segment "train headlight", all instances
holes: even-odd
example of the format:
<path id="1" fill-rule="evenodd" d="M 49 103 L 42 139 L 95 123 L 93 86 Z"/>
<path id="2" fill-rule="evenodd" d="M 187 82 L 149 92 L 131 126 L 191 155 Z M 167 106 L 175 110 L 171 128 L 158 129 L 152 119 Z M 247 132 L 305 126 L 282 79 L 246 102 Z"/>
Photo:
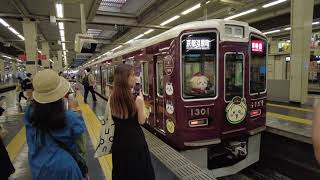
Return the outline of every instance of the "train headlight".
<path id="1" fill-rule="evenodd" d="M 255 110 L 251 110 L 250 113 L 250 117 L 256 117 L 261 115 L 261 109 L 257 109 Z"/>
<path id="2" fill-rule="evenodd" d="M 202 119 L 197 119 L 189 120 L 189 127 L 194 127 L 207 126 L 208 124 L 208 118 L 200 118 Z"/>

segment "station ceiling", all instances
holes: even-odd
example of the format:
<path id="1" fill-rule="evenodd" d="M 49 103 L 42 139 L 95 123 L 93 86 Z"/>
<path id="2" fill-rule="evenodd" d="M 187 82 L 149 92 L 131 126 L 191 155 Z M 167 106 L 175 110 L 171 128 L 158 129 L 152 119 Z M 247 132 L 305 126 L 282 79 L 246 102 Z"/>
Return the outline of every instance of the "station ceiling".
<path id="1" fill-rule="evenodd" d="M 22 22 L 25 17 L 37 22 L 37 37 L 39 50 L 41 47 L 41 41 L 48 41 L 50 45 L 50 56 L 57 56 L 57 51 L 62 50 L 58 25 L 55 23 L 50 22 L 50 16 L 56 16 L 56 12 L 55 3 L 63 3 L 64 17 L 61 19 L 56 19 L 60 22 L 64 22 L 67 56 L 68 63 L 72 66 L 78 66 L 85 62 L 85 59 L 77 60 L 77 54 L 74 50 L 74 41 L 76 33 L 81 33 L 80 14 L 80 3 L 84 4 L 87 29 L 87 33 L 93 35 L 95 39 L 99 41 L 95 54 L 100 55 L 111 50 L 120 45 L 142 34 L 144 34 L 141 38 L 149 38 L 164 31 L 169 28 L 186 22 L 199 20 L 223 18 L 245 11 L 252 9 L 258 9 L 256 12 L 236 18 L 235 20 L 246 21 L 252 26 L 263 31 L 277 27 L 290 24 L 290 0 L 268 8 L 262 8 L 262 5 L 275 1 L 276 0 L 169 0 L 63 0 L 59 1 L 51 0 L 0 0 L 0 17 L 23 36 Z M 0 24 L 0 53 L 15 56 L 24 52 L 24 41 L 19 38 L 5 27 Z M 315 0 L 314 13 L 314 18 L 320 18 L 320 0 Z M 185 15 L 180 15 L 183 11 L 198 4 L 199 2 L 201 7 Z M 160 26 L 161 23 L 177 15 L 181 16 L 167 25 Z M 153 29 L 151 33 L 146 34 L 147 31 Z"/>

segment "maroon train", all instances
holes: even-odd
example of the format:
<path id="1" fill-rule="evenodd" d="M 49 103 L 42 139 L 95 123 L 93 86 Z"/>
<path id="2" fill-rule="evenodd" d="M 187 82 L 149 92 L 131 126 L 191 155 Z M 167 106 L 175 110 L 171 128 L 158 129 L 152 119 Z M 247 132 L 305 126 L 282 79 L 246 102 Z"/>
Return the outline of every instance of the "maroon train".
<path id="1" fill-rule="evenodd" d="M 218 169 L 222 175 L 231 174 L 259 160 L 259 154 L 261 133 L 265 129 L 266 115 L 266 73 L 267 39 L 261 32 L 251 27 L 247 23 L 229 20 L 207 20 L 187 23 L 180 25 L 150 39 L 136 41 L 114 53 L 107 53 L 105 57 L 99 59 L 87 66 L 93 67 L 100 85 L 99 92 L 107 96 L 113 77 L 113 70 L 116 65 L 122 63 L 128 63 L 135 66 L 137 75 L 141 80 L 141 84 L 146 104 L 145 110 L 148 115 L 147 126 L 168 143 L 192 159 L 195 155 L 190 155 L 190 152 L 197 152 L 197 156 L 202 153 L 206 158 L 204 164 L 210 169 Z M 236 170 L 225 169 L 221 167 L 232 167 Z M 241 164 L 243 160 L 247 162 Z"/>

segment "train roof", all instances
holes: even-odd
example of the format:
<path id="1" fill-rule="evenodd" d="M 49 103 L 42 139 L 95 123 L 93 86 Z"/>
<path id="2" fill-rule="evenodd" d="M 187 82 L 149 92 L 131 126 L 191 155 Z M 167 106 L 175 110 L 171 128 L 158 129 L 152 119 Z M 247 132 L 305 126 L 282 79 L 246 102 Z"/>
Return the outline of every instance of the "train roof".
<path id="1" fill-rule="evenodd" d="M 232 20 L 214 19 L 210 19 L 212 20 L 200 21 L 195 21 L 182 24 L 181 24 L 170 29 L 162 33 L 148 39 L 138 40 L 140 41 L 134 41 L 128 45 L 125 45 L 123 49 L 114 53 L 110 53 L 110 54 L 95 62 L 86 66 L 91 66 L 102 62 L 107 61 L 112 59 L 143 48 L 174 38 L 179 36 L 179 34 L 186 30 L 206 29 L 213 28 L 211 29 L 216 29 L 220 32 L 220 36 L 223 36 L 224 30 L 224 28 L 226 24 L 231 25 L 236 25 L 245 27 L 245 30 L 246 34 L 242 41 L 243 41 L 247 42 L 249 37 L 249 33 L 254 33 L 262 36 L 265 37 L 265 35 L 260 31 L 254 28 L 249 26 L 248 23 L 239 21 Z M 231 39 L 233 38 L 219 38 L 223 41 L 233 40 Z"/>

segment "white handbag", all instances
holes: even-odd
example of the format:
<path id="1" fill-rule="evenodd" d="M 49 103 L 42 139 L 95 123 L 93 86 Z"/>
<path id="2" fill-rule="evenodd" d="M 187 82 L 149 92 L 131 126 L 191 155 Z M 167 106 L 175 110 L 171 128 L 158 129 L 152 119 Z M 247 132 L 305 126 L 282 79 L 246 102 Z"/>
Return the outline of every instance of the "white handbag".
<path id="1" fill-rule="evenodd" d="M 104 119 L 101 121 L 102 125 L 102 126 L 100 130 L 100 136 L 97 148 L 96 147 L 95 158 L 100 157 L 111 153 L 112 143 L 113 145 L 114 127 L 114 120 L 113 122 L 110 106 L 110 101 L 108 101 L 106 108 Z"/>

